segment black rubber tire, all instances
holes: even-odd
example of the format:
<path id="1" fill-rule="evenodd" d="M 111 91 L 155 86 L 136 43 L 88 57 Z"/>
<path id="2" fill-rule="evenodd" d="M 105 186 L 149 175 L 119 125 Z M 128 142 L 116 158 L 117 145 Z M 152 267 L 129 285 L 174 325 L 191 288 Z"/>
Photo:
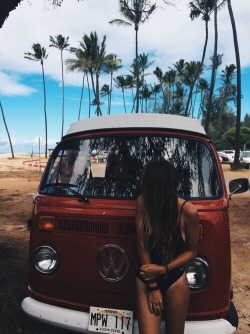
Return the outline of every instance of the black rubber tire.
<path id="1" fill-rule="evenodd" d="M 232 301 L 230 303 L 227 319 L 231 324 L 233 326 L 236 328 L 238 327 L 238 323 L 239 323 L 237 311 Z"/>

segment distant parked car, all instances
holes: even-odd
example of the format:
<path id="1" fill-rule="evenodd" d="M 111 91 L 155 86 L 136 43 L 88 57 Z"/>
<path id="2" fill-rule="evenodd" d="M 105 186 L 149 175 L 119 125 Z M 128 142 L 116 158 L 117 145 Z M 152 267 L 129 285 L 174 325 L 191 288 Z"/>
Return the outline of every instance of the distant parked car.
<path id="1" fill-rule="evenodd" d="M 233 150 L 222 150 L 221 152 L 225 153 L 228 157 L 230 161 L 233 161 L 234 159 L 235 151 Z"/>
<path id="2" fill-rule="evenodd" d="M 218 151 L 220 152 L 216 152 L 218 153 L 220 162 L 229 162 L 230 160 L 230 159 L 227 154 L 222 151 Z"/>
<path id="3" fill-rule="evenodd" d="M 243 162 L 250 163 L 250 151 L 242 151 L 240 157 L 240 161 Z M 247 164 L 242 167 L 245 167 L 247 169 L 249 169 L 249 164 Z"/>

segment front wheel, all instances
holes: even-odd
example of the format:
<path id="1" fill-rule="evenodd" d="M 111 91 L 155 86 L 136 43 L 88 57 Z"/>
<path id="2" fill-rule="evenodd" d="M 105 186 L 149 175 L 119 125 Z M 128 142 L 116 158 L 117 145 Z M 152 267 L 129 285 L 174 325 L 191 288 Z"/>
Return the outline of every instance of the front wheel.
<path id="1" fill-rule="evenodd" d="M 230 303 L 227 319 L 231 324 L 233 326 L 236 328 L 238 327 L 238 323 L 239 323 L 237 311 L 232 301 Z"/>

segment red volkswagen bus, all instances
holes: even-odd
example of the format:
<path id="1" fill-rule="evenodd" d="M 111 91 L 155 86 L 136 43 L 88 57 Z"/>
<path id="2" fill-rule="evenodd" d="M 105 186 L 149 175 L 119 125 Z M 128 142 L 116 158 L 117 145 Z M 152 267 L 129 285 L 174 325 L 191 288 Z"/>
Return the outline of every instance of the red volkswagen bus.
<path id="1" fill-rule="evenodd" d="M 198 209 L 200 226 L 200 239 L 198 256 L 185 267 L 191 293 L 191 299 L 185 329 L 185 334 L 208 333 L 234 333 L 237 326 L 237 314 L 232 299 L 230 234 L 228 212 L 229 200 L 227 190 L 218 156 L 211 140 L 205 133 L 199 121 L 194 119 L 179 116 L 159 114 L 127 114 L 92 118 L 74 123 L 50 156 L 38 190 L 33 199 L 32 217 L 29 221 L 30 235 L 30 270 L 29 296 L 22 301 L 22 308 L 27 314 L 36 319 L 52 325 L 83 333 L 92 332 L 138 334 L 135 303 L 135 271 L 137 252 L 135 229 L 135 201 L 140 192 L 140 179 L 143 167 L 151 159 L 165 159 L 171 161 L 176 168 L 178 176 L 178 192 L 179 196 L 193 203 Z M 230 182 L 230 192 L 242 192 L 249 189 L 248 179 L 237 179 Z"/>

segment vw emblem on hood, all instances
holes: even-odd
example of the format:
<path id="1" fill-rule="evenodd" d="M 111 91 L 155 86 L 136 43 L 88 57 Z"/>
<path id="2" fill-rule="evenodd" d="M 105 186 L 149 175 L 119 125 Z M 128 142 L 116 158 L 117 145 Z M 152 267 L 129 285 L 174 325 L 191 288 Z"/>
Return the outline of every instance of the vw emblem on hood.
<path id="1" fill-rule="evenodd" d="M 95 266 L 96 270 L 104 280 L 111 282 L 116 282 L 122 280 L 126 275 L 128 271 L 129 267 L 129 261 L 128 257 L 125 252 L 122 248 L 116 245 L 112 244 L 107 244 L 99 249 L 95 257 Z"/>

